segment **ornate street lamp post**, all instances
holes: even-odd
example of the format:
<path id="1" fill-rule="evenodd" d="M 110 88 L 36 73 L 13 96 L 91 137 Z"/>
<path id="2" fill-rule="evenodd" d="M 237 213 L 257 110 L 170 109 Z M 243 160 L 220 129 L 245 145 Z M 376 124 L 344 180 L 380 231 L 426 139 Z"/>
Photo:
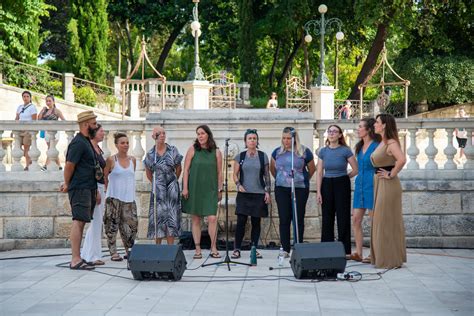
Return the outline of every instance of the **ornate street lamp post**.
<path id="1" fill-rule="evenodd" d="M 329 86 L 330 84 L 329 80 L 325 72 L 324 55 L 325 57 L 324 38 L 325 33 L 326 35 L 326 30 L 330 30 L 337 25 L 338 31 L 336 34 L 336 39 L 339 41 L 344 38 L 344 34 L 341 30 L 342 24 L 341 20 L 337 18 L 332 18 L 325 21 L 325 14 L 327 11 L 327 5 L 321 4 L 318 8 L 318 10 L 321 15 L 321 20 L 311 20 L 306 23 L 304 27 L 306 33 L 305 40 L 308 44 L 312 41 L 312 37 L 310 34 L 311 30 L 315 35 L 320 35 L 320 71 L 317 78 L 315 82 L 317 86 Z"/>
<path id="2" fill-rule="evenodd" d="M 199 22 L 198 15 L 198 6 L 199 0 L 192 0 L 194 4 L 193 13 L 193 21 L 190 26 L 191 26 L 191 32 L 194 37 L 195 51 L 195 58 L 194 66 L 188 76 L 188 80 L 205 80 L 205 78 L 202 69 L 199 64 L 199 38 L 201 34 L 201 26 Z"/>

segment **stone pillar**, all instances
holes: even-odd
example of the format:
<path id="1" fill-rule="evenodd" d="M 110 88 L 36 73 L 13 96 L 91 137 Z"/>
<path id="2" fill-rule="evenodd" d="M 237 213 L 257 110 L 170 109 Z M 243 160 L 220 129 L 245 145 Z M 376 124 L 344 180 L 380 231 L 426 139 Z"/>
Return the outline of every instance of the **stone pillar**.
<path id="1" fill-rule="evenodd" d="M 63 96 L 64 100 L 72 102 L 74 102 L 73 82 L 74 74 L 70 73 L 64 73 L 63 76 Z"/>
<path id="2" fill-rule="evenodd" d="M 134 91 L 130 91 L 130 117 L 133 119 L 139 119 L 140 117 L 139 102 L 139 98 L 140 92 L 136 90 L 132 90 Z"/>
<path id="3" fill-rule="evenodd" d="M 337 90 L 332 86 L 317 86 L 315 87 L 311 87 L 311 95 L 312 111 L 315 119 L 334 119 L 334 95 Z"/>
<path id="4" fill-rule="evenodd" d="M 114 96 L 118 99 L 120 100 L 121 98 L 121 84 L 122 80 L 119 76 L 115 76 L 114 79 Z"/>
<path id="5" fill-rule="evenodd" d="M 161 84 L 161 82 L 157 80 L 151 80 L 147 82 L 147 87 L 149 95 L 149 105 L 148 112 L 151 113 L 155 113 L 160 111 L 163 109 L 163 105 L 161 101 L 161 97 L 162 93 L 164 93 L 162 90 L 160 95 L 159 90 L 159 88 Z"/>
<path id="6" fill-rule="evenodd" d="M 186 81 L 182 84 L 185 91 L 186 96 L 186 100 L 185 109 L 209 109 L 209 91 L 212 85 L 207 81 L 202 81 L 195 80 L 191 81 Z"/>
<path id="7" fill-rule="evenodd" d="M 248 105 L 249 103 L 250 105 L 250 84 L 246 82 L 244 82 L 240 84 L 241 88 L 241 96 L 242 104 Z"/>

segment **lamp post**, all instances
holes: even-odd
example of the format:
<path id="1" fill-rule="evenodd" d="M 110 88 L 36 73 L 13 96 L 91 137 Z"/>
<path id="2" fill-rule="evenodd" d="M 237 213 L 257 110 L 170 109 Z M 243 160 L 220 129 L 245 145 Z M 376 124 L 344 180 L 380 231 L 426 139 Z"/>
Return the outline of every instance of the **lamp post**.
<path id="1" fill-rule="evenodd" d="M 315 82 L 317 86 L 329 86 L 330 84 L 329 80 L 325 72 L 324 58 L 325 54 L 324 41 L 324 35 L 326 34 L 326 30 L 329 30 L 335 26 L 339 27 L 338 28 L 338 32 L 336 34 L 336 39 L 339 41 L 344 38 L 344 34 L 341 30 L 342 25 L 342 21 L 337 18 L 332 18 L 325 21 L 325 14 L 328 9 L 326 5 L 322 4 L 318 7 L 318 10 L 321 15 L 321 20 L 311 20 L 306 23 L 304 27 L 306 33 L 305 40 L 308 44 L 312 41 L 312 37 L 310 34 L 311 30 L 315 35 L 320 35 L 320 71 L 317 78 Z"/>
<path id="2" fill-rule="evenodd" d="M 202 69 L 199 64 L 199 38 L 201 35 L 201 25 L 198 18 L 198 6 L 199 0 L 192 0 L 194 4 L 193 13 L 193 21 L 190 26 L 193 37 L 194 35 L 195 52 L 194 57 L 195 61 L 194 62 L 194 66 L 188 76 L 188 80 L 205 80 L 205 78 Z"/>

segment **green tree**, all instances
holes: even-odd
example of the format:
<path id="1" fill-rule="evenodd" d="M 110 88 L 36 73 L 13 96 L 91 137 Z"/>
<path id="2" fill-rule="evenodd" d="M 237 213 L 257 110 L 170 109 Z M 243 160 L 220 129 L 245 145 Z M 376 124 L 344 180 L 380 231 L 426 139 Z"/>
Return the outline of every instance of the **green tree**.
<path id="1" fill-rule="evenodd" d="M 48 9 L 55 8 L 48 5 L 42 0 L 24 0 L 20 1 L 14 0 L 3 0 L 0 4 L 0 55 L 7 55 L 14 59 L 29 63 L 36 64 L 36 60 L 38 56 L 39 47 L 46 34 L 40 32 L 40 19 L 49 15 Z"/>
<path id="2" fill-rule="evenodd" d="M 69 51 L 68 55 L 69 63 L 75 75 L 87 79 L 99 82 L 104 82 L 106 78 L 107 66 L 107 52 L 109 40 L 108 35 L 109 30 L 107 16 L 107 0 L 97 0 L 93 1 L 83 0 L 72 0 L 72 4 L 71 19 L 68 24 L 68 33 L 70 41 Z"/>

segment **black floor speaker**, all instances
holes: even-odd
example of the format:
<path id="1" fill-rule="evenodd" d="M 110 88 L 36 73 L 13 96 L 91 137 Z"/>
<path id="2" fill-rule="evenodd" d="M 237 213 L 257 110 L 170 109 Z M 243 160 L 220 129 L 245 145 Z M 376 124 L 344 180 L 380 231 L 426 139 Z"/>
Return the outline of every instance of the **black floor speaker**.
<path id="1" fill-rule="evenodd" d="M 295 245 L 290 260 L 291 267 L 293 271 L 294 275 L 297 279 L 309 278 L 313 279 L 318 278 L 335 277 L 337 273 L 341 273 L 345 271 L 346 263 L 344 245 L 340 242 L 324 242 L 320 243 L 299 243 Z"/>
<path id="2" fill-rule="evenodd" d="M 152 279 L 180 280 L 186 268 L 187 263 L 184 254 L 180 245 L 166 245 L 144 244 L 136 244 L 132 247 L 128 261 L 129 267 L 135 280 Z"/>

